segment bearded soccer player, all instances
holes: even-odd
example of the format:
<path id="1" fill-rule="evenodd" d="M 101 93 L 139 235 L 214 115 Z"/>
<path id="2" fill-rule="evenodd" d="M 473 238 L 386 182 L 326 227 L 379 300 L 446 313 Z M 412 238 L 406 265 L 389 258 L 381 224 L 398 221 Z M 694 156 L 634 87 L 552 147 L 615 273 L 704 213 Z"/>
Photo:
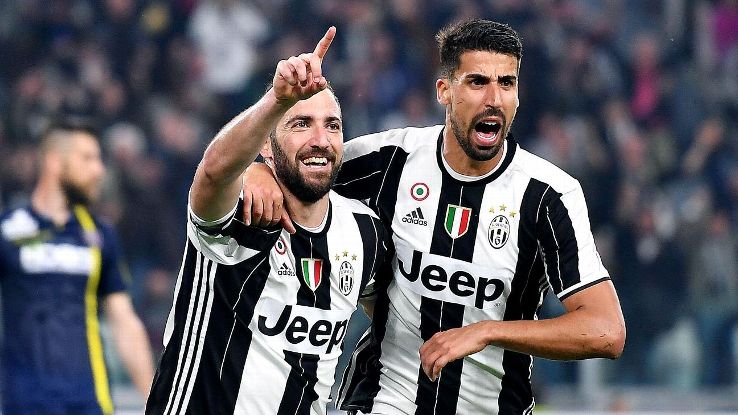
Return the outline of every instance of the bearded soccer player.
<path id="1" fill-rule="evenodd" d="M 337 402 L 341 409 L 376 414 L 509 414 L 532 413 L 535 403 L 530 383 L 532 356 L 554 359 L 619 358 L 624 346 L 625 327 L 617 294 L 597 252 L 590 228 L 584 195 L 578 181 L 550 163 L 520 148 L 510 131 L 518 106 L 518 82 L 523 47 L 517 33 L 505 24 L 484 20 L 470 20 L 447 27 L 438 34 L 442 76 L 436 83 L 437 100 L 446 108 L 445 124 L 430 127 L 397 129 L 357 138 L 346 143 L 343 168 L 334 189 L 347 197 L 366 199 L 391 231 L 396 252 L 387 289 L 378 293 L 371 328 L 360 342 L 344 375 Z M 555 318 L 540 320 L 536 317 L 547 291 L 552 291 L 561 301 L 566 311 Z M 258 205 L 270 206 L 271 200 L 248 182 L 245 190 Z M 246 175 L 266 189 L 270 187 L 264 168 L 254 169 Z M 263 215 L 258 221 L 272 223 L 280 217 Z"/>
<path id="2" fill-rule="evenodd" d="M 336 32 L 331 27 L 314 51 L 278 62 L 271 89 L 254 105 L 228 123 L 208 146 L 191 186 L 187 245 L 165 334 L 165 348 L 147 406 L 146 414 L 240 414 L 244 415 L 305 414 L 325 414 L 349 318 L 361 297 L 371 296 L 373 276 L 384 257 L 387 234 L 377 216 L 360 202 L 347 199 L 329 191 L 342 162 L 343 133 L 340 107 L 321 72 L 321 62 Z M 259 151 L 273 167 L 297 230 L 293 235 L 279 228 L 263 229 L 250 226 L 242 221 L 243 200 L 239 198 L 242 171 L 256 158 Z"/>
<path id="3" fill-rule="evenodd" d="M 143 397 L 147 396 L 153 375 L 153 363 L 146 333 L 132 306 L 123 277 L 121 253 L 113 230 L 90 213 L 87 206 L 97 197 L 104 170 L 97 137 L 82 121 L 72 120 L 53 125 L 46 133 L 41 144 L 39 177 L 28 206 L 12 209 L 0 215 L 0 283 L 3 295 L 4 339 L 2 360 L 3 376 L 3 415 L 26 414 L 42 415 L 71 414 L 112 414 L 113 410 L 99 329 L 98 312 L 101 308 L 108 319 L 116 348 L 134 383 Z"/>

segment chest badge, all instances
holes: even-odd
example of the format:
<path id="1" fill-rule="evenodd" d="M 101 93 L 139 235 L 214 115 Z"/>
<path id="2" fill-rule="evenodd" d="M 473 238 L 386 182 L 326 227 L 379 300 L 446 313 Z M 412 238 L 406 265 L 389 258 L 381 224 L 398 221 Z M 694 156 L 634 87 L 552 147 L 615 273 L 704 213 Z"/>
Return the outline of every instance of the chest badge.
<path id="1" fill-rule="evenodd" d="M 427 184 L 420 182 L 414 184 L 411 188 L 411 195 L 414 200 L 419 201 L 423 201 L 428 197 L 429 193 L 429 188 Z"/>
<path id="2" fill-rule="evenodd" d="M 323 263 L 321 259 L 303 258 L 301 260 L 301 266 L 303 279 L 307 286 L 313 291 L 317 289 L 320 284 L 322 280 L 322 273 Z"/>
<path id="3" fill-rule="evenodd" d="M 348 296 L 351 292 L 353 288 L 354 282 L 354 271 L 353 267 L 349 261 L 343 261 L 340 266 L 339 271 L 339 290 L 344 296 Z"/>
<path id="4" fill-rule="evenodd" d="M 493 248 L 498 249 L 502 248 L 508 240 L 510 235 L 510 219 L 514 219 L 517 214 L 517 212 L 510 210 L 509 211 L 505 205 L 499 205 L 499 214 L 492 219 L 489 225 L 487 234 L 489 243 Z M 495 213 L 495 208 L 493 207 L 489 209 L 489 213 Z"/>
<path id="5" fill-rule="evenodd" d="M 445 219 L 445 229 L 448 235 L 453 239 L 463 236 L 468 231 L 472 210 L 471 208 L 448 204 Z"/>

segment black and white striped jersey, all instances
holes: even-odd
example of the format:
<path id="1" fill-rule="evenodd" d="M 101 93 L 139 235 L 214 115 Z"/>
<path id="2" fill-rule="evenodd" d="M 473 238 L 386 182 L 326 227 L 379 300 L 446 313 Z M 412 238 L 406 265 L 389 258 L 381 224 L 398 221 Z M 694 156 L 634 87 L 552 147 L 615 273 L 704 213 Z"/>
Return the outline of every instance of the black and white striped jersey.
<path id="1" fill-rule="evenodd" d="M 436 383 L 430 381 L 421 369 L 419 347 L 437 332 L 485 320 L 508 320 L 535 319 L 548 289 L 562 299 L 589 286 L 610 279 L 595 248 L 583 192 L 578 182 L 554 165 L 520 148 L 511 136 L 505 141 L 503 159 L 496 169 L 483 177 L 466 177 L 451 170 L 441 155 L 443 126 L 391 130 L 354 139 L 345 145 L 344 165 L 335 190 L 348 197 L 367 199 L 391 231 L 396 253 L 387 290 L 378 294 L 372 327 L 360 342 L 344 375 L 337 400 L 341 409 L 386 414 L 518 414 L 531 412 L 534 404 L 530 381 L 532 357 L 490 346 L 475 354 L 446 365 Z"/>
<path id="2" fill-rule="evenodd" d="M 243 201 L 239 202 L 232 212 L 220 221 L 203 222 L 190 213 L 187 243 L 164 336 L 164 348 L 146 409 L 146 414 L 203 414 L 224 415 L 325 414 L 334 377 L 349 319 L 359 299 L 373 295 L 374 274 L 386 255 L 387 233 L 374 213 L 364 205 L 331 192 L 329 209 L 321 230 L 310 231 L 299 227 L 294 236 L 281 229 L 263 229 L 247 226 L 241 221 Z"/>

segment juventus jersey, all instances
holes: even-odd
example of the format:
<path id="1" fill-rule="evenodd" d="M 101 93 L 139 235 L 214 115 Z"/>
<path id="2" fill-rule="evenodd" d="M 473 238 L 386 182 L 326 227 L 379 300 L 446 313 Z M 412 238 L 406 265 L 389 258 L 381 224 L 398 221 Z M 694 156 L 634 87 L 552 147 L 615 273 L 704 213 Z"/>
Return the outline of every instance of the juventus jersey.
<path id="1" fill-rule="evenodd" d="M 548 289 L 561 299 L 609 278 L 594 245 L 583 193 L 578 182 L 554 165 L 520 148 L 511 136 L 505 141 L 503 158 L 497 168 L 483 177 L 465 177 L 448 168 L 441 154 L 443 126 L 391 130 L 355 139 L 345 144 L 344 167 L 334 189 L 348 197 L 367 199 L 391 231 L 396 251 L 390 281 L 380 281 L 389 287 L 378 295 L 372 326 L 361 340 L 342 379 L 338 400 L 340 409 L 386 414 L 518 414 L 531 412 L 534 405 L 530 380 L 533 357 L 492 346 L 445 366 L 437 382 L 431 382 L 421 368 L 419 347 L 435 333 L 485 320 L 535 320 Z"/>
<path id="2" fill-rule="evenodd" d="M 321 230 L 314 232 L 298 227 L 294 236 L 281 229 L 263 229 L 247 226 L 241 221 L 243 201 L 239 202 L 230 215 L 219 221 L 207 223 L 190 214 L 187 244 L 165 333 L 164 349 L 146 409 L 146 414 L 240 414 L 244 415 L 305 414 L 325 414 L 337 362 L 349 319 L 360 297 L 373 296 L 373 276 L 385 255 L 387 235 L 375 214 L 359 202 L 346 199 L 331 192 L 329 209 Z"/>

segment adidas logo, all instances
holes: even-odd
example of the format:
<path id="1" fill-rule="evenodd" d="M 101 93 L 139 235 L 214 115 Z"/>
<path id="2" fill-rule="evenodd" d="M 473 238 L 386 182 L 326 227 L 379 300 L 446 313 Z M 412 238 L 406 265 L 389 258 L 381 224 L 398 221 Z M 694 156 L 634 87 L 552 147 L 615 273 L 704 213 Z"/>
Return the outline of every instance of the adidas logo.
<path id="1" fill-rule="evenodd" d="M 278 275 L 283 276 L 295 276 L 296 274 L 294 270 L 289 267 L 288 267 L 286 263 L 282 263 L 278 270 Z"/>
<path id="2" fill-rule="evenodd" d="M 427 226 L 427 222 L 424 218 L 422 211 L 420 207 L 419 207 L 404 216 L 401 220 L 406 223 L 419 225 L 423 226 Z"/>

